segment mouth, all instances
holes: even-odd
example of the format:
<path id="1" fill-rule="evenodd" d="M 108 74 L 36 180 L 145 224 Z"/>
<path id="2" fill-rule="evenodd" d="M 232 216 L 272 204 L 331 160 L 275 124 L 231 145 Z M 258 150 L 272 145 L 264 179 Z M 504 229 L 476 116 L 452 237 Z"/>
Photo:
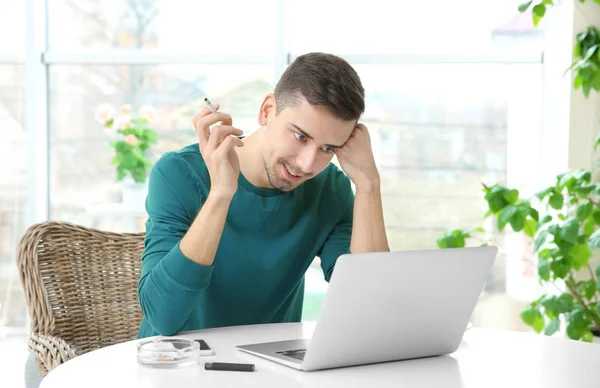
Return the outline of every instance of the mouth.
<path id="1" fill-rule="evenodd" d="M 296 181 L 301 179 L 302 177 L 302 175 L 296 175 L 291 171 L 289 169 L 286 164 L 282 163 L 283 169 L 284 174 L 285 178 L 291 181 Z"/>

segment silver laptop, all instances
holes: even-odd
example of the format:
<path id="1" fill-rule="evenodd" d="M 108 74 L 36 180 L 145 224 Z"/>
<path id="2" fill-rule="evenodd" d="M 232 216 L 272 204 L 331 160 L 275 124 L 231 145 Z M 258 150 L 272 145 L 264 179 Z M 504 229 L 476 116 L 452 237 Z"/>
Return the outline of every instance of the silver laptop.
<path id="1" fill-rule="evenodd" d="M 298 339 L 236 346 L 239 350 L 277 362 L 299 370 L 309 371 L 433 356 L 453 353 L 459 346 L 497 253 L 497 246 L 353 254 L 342 255 L 338 258 L 313 335 L 310 339 Z"/>

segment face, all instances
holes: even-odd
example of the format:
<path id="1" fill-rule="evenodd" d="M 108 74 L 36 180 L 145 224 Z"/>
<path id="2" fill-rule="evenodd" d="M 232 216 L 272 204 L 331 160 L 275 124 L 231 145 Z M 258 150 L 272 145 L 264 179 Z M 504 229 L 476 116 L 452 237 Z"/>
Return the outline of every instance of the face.
<path id="1" fill-rule="evenodd" d="M 259 116 L 259 123 L 264 126 L 261 144 L 261 154 L 265 168 L 268 181 L 271 187 L 285 191 L 291 191 L 307 180 L 317 175 L 325 169 L 332 159 L 337 148 L 341 148 L 350 136 L 356 124 L 356 120 L 349 121 L 341 120 L 322 107 L 310 105 L 304 98 L 297 106 L 287 107 L 276 114 L 276 104 L 274 95 L 270 94 L 264 99 Z"/>

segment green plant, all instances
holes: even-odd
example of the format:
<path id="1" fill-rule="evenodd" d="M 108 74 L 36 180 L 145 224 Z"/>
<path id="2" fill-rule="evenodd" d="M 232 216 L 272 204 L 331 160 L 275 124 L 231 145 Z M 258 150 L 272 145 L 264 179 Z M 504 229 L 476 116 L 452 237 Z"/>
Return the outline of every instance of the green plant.
<path id="1" fill-rule="evenodd" d="M 577 34 L 576 44 L 574 46 L 574 57 L 580 59 L 572 64 L 567 71 L 571 70 L 577 73 L 573 81 L 575 90 L 581 87 L 585 96 L 588 97 L 591 90 L 600 91 L 600 32 L 595 26 L 589 26 L 587 31 Z"/>
<path id="2" fill-rule="evenodd" d="M 115 151 L 115 155 L 111 162 L 116 168 L 116 181 L 121 181 L 129 175 L 136 183 L 144 183 L 148 175 L 148 170 L 152 167 L 152 163 L 148 160 L 147 155 L 149 149 L 152 145 L 157 143 L 157 133 L 149 126 L 154 114 L 154 109 L 146 106 L 141 109 L 137 118 L 131 116 L 132 109 L 131 105 L 123 105 L 119 115 L 115 115 L 115 110 L 108 104 L 99 106 L 96 112 L 96 118 L 103 126 L 105 131 L 112 139 L 109 144 Z"/>
<path id="3" fill-rule="evenodd" d="M 573 85 L 575 89 L 581 88 L 585 96 L 588 97 L 591 90 L 600 91 L 600 31 L 594 26 L 589 26 L 586 31 L 581 32 L 577 34 L 573 49 L 573 55 L 574 61 L 570 67 L 566 70 L 565 75 L 568 71 L 572 71 L 576 74 L 573 80 Z M 525 12 L 531 7 L 534 26 L 538 26 L 540 22 L 545 15 L 548 8 L 557 5 L 560 1 L 550 0 L 538 0 L 534 6 L 531 0 L 520 5 L 517 9 L 521 12 Z M 593 0 L 595 3 L 600 4 L 600 0 Z M 586 0 L 579 0 L 583 4 Z"/>
<path id="4" fill-rule="evenodd" d="M 538 26 L 540 22 L 546 14 L 547 9 L 551 7 L 556 6 L 562 2 L 559 0 L 536 0 L 534 3 L 534 0 L 530 0 L 523 3 L 518 6 L 518 10 L 522 13 L 527 11 L 531 7 L 533 22 L 534 26 Z M 577 0 L 581 3 L 585 3 L 587 0 Z M 600 0 L 593 0 L 595 3 L 600 4 Z"/>
<path id="5" fill-rule="evenodd" d="M 522 198 L 518 190 L 495 184 L 491 186 L 483 185 L 484 196 L 488 209 L 483 219 L 493 216 L 499 231 L 503 231 L 508 227 L 529 237 L 538 260 L 537 271 L 540 283 L 555 292 L 548 292 L 529 304 L 521 313 L 522 320 L 537 332 L 552 335 L 560 329 L 560 315 L 564 316 L 567 325 L 566 330 L 569 337 L 576 340 L 591 341 L 593 337 L 592 331 L 600 322 L 600 264 L 593 270 L 589 262 L 593 251 L 600 248 L 600 183 L 591 183 L 592 171 L 581 169 L 557 175 L 555 184 L 545 188 L 531 198 Z M 436 241 L 440 248 L 464 247 L 475 231 L 482 231 L 482 227 L 474 230 L 451 229 Z M 589 280 L 578 280 L 577 274 L 583 272 L 589 273 Z M 566 292 L 561 291 L 556 282 L 564 284 Z"/>

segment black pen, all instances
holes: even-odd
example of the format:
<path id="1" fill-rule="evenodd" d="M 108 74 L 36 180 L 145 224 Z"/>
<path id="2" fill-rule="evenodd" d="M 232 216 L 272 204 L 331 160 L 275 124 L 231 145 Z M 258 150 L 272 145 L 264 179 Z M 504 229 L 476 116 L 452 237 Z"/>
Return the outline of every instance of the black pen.
<path id="1" fill-rule="evenodd" d="M 204 364 L 206 370 L 230 371 L 236 371 L 251 372 L 255 370 L 255 365 L 253 364 L 231 363 L 208 362 Z"/>

